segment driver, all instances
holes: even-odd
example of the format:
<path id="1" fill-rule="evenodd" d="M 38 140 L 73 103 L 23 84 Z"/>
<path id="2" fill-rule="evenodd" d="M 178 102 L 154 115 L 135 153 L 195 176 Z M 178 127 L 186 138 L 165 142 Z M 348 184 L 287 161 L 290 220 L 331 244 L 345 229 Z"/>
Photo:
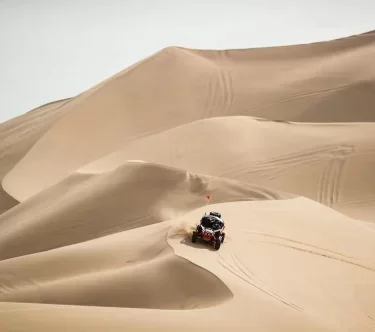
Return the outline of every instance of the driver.
<path id="1" fill-rule="evenodd" d="M 207 217 L 210 219 L 211 223 L 212 226 L 217 229 L 217 228 L 221 228 L 224 226 L 224 222 L 220 213 L 216 212 L 208 212 L 210 213 L 205 213 L 203 217 L 201 218 Z"/>

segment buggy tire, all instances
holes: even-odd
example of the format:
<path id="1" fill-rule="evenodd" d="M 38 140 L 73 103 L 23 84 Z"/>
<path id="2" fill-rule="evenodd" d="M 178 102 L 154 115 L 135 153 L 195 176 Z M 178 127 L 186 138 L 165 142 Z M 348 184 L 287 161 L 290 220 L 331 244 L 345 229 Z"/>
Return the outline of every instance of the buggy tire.
<path id="1" fill-rule="evenodd" d="M 221 245 L 221 241 L 219 240 L 215 242 L 214 247 L 215 250 L 219 250 Z"/>
<path id="2" fill-rule="evenodd" d="M 225 233 L 222 233 L 222 236 L 221 243 L 223 243 L 225 238 Z"/>
<path id="3" fill-rule="evenodd" d="M 196 243 L 198 235 L 198 234 L 195 230 L 192 235 L 192 242 L 195 243 Z"/>

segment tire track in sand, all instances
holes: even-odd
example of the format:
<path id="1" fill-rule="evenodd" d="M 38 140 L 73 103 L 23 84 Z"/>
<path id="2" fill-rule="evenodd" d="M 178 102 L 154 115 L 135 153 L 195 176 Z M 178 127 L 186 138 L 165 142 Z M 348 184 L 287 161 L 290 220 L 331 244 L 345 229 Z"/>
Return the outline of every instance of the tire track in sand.
<path id="1" fill-rule="evenodd" d="M 223 116 L 228 114 L 234 99 L 234 94 L 232 78 L 229 72 L 224 68 L 218 68 L 218 72 L 210 78 L 208 82 L 206 99 L 205 99 L 203 112 L 203 118 L 211 118 L 218 115 Z M 216 112 L 219 111 L 219 114 L 213 114 L 213 112 Z"/>
<path id="2" fill-rule="evenodd" d="M 212 116 L 212 111 L 216 98 L 216 94 L 217 88 L 215 88 L 215 78 L 214 76 L 210 76 L 208 82 L 206 99 L 204 103 L 203 116 L 204 120 L 206 118 L 211 118 Z"/>
<path id="3" fill-rule="evenodd" d="M 219 175 L 221 177 L 235 178 L 239 175 L 246 173 L 256 173 L 260 171 L 268 171 L 273 172 L 275 176 L 281 173 L 288 173 L 287 170 L 295 166 L 315 163 L 327 158 L 327 156 L 331 159 L 337 150 L 344 151 L 344 154 L 349 154 L 354 151 L 354 147 L 349 145 L 334 145 L 332 146 L 322 146 L 312 149 L 290 153 L 274 158 L 253 162 L 249 161 L 238 164 L 234 167 L 227 170 Z"/>
<path id="4" fill-rule="evenodd" d="M 349 256 L 327 249 L 323 248 L 313 245 L 279 236 L 266 234 L 262 233 L 252 232 L 248 232 L 254 235 L 273 239 L 273 241 L 259 240 L 259 242 L 267 243 L 288 248 L 316 255 L 335 260 L 340 261 L 344 263 L 359 267 L 370 271 L 375 272 L 375 268 L 365 265 L 355 261 L 357 258 Z"/>
<path id="5" fill-rule="evenodd" d="M 300 312 L 304 312 L 302 308 L 292 303 L 288 302 L 276 293 L 266 284 L 249 269 L 239 258 L 236 254 L 229 254 L 229 259 L 225 259 L 219 252 L 218 255 L 222 260 L 218 260 L 218 263 L 229 272 L 246 283 L 257 289 L 262 292 L 270 296 L 276 300 Z"/>
<path id="6" fill-rule="evenodd" d="M 329 252 L 329 253 L 344 257 L 344 258 L 355 259 L 355 257 L 345 255 L 338 252 L 327 249 L 317 246 L 311 244 L 307 244 L 303 242 L 290 239 L 285 237 L 262 233 L 250 231 L 244 231 L 247 233 L 257 236 L 266 237 L 278 240 L 284 241 L 287 243 L 291 243 L 308 247 L 317 250 L 325 252 Z"/>
<path id="7" fill-rule="evenodd" d="M 230 113 L 230 109 L 233 103 L 234 99 L 234 95 L 233 82 L 231 74 L 228 68 L 225 66 L 225 62 L 227 58 L 227 56 L 225 52 L 221 52 L 222 59 L 223 63 L 219 68 L 219 80 L 222 93 L 222 99 L 223 97 L 222 105 L 221 110 L 222 108 L 223 115 L 227 115 Z"/>
<path id="8" fill-rule="evenodd" d="M 352 147 L 344 146 L 340 146 L 336 149 L 331 151 L 331 155 L 327 165 L 324 169 L 320 177 L 318 182 L 317 193 L 317 201 L 322 204 L 331 207 L 338 201 L 343 171 L 347 160 L 348 155 L 352 154 L 356 148 Z"/>
<path id="9" fill-rule="evenodd" d="M 329 88 L 310 91 L 303 91 L 295 93 L 291 95 L 289 93 L 285 93 L 285 97 L 281 97 L 277 99 L 270 102 L 262 102 L 252 107 L 258 111 L 263 111 L 269 108 L 276 107 L 286 103 L 305 98 L 319 96 L 325 94 L 330 94 L 342 91 L 356 85 L 352 83 L 348 83 L 350 84 L 345 84 L 340 86 L 336 86 Z"/>
<path id="10" fill-rule="evenodd" d="M 262 241 L 262 242 L 280 246 L 292 249 L 323 257 L 335 260 L 365 269 L 370 271 L 375 272 L 375 269 L 356 262 L 351 261 L 347 259 L 336 257 L 327 253 L 323 253 L 313 250 L 309 249 L 305 249 L 301 247 L 280 243 L 268 241 Z"/>

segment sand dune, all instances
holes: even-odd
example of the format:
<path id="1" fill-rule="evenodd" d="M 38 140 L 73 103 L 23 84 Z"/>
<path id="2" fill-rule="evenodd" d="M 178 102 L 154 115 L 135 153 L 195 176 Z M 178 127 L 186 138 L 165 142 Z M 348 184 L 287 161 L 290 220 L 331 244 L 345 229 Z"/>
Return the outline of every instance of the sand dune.
<path id="1" fill-rule="evenodd" d="M 199 308 L 216 305 L 233 295 L 223 282 L 214 275 L 187 260 L 174 255 L 173 251 L 167 243 L 167 228 L 162 224 L 157 224 L 158 228 L 153 226 L 138 228 L 134 231 L 122 232 L 95 240 L 39 254 L 25 256 L 11 260 L 0 262 L 1 288 L 0 301 L 100 306 L 165 309 L 182 309 Z M 5 278 L 10 274 L 16 274 L 16 278 Z M 43 243 L 43 236 L 39 239 Z"/>
<path id="2" fill-rule="evenodd" d="M 375 33 L 370 33 L 312 44 L 237 50 L 202 50 L 168 47 L 72 98 L 45 105 L 0 125 L 0 177 L 3 189 L 0 193 L 0 331 L 188 331 L 200 329 L 220 331 L 375 331 L 375 325 L 375 152 Z M 225 220 L 227 237 L 218 252 L 205 243 L 191 243 L 191 233 L 202 214 L 209 210 L 221 211 Z M 212 194 L 209 207 L 205 197 Z"/>
<path id="3" fill-rule="evenodd" d="M 33 147 L 5 179 L 4 188 L 10 193 L 16 179 L 25 179 L 24 188 L 35 188 L 34 193 L 44 189 L 66 177 L 80 167 L 118 149 L 131 140 L 201 119 L 222 116 L 245 115 L 277 120 L 323 122 L 362 121 L 375 121 L 375 114 L 370 106 L 374 104 L 375 69 L 372 65 L 375 54 L 375 35 L 368 34 L 326 43 L 250 50 L 202 51 L 174 47 L 165 49 L 78 96 L 61 108 L 65 114 Z M 352 98 L 349 104 L 346 95 L 345 89 L 349 89 Z M 32 173 L 32 177 L 25 175 Z"/>
<path id="4" fill-rule="evenodd" d="M 101 173 L 117 167 L 129 159 L 139 159 L 186 169 L 196 172 L 218 176 L 266 186 L 304 196 L 346 213 L 357 219 L 374 220 L 375 204 L 375 178 L 372 173 L 375 168 L 375 125 L 371 123 L 347 124 L 336 125 L 332 124 L 323 124 L 281 123 L 246 117 L 222 117 L 198 121 L 131 142 L 119 150 L 83 167 L 79 172 L 84 173 Z M 12 196 L 23 199 L 13 191 Z M 18 192 L 24 192 L 21 187 Z"/>
<path id="5" fill-rule="evenodd" d="M 68 100 L 63 100 L 51 103 L 50 103 L 37 108 L 20 117 L 12 119 L 0 125 L 0 181 L 2 181 L 4 177 L 18 162 L 43 135 L 48 129 L 62 114 L 58 109 Z M 0 214 L 4 212 L 19 203 L 16 201 L 3 190 L 2 186 L 0 186 Z"/>
<path id="6" fill-rule="evenodd" d="M 48 328 L 52 323 L 58 325 L 63 317 L 71 318 L 64 326 L 73 329 L 77 326 L 98 331 L 106 326 L 118 331 L 125 326 L 144 332 L 151 326 L 157 330 L 185 330 L 189 328 L 205 328 L 214 325 L 219 332 L 234 326 L 246 331 L 249 326 L 257 330 L 272 330 L 276 329 L 316 331 L 320 330 L 341 331 L 343 325 L 356 330 L 371 331 L 374 308 L 371 301 L 375 293 L 373 279 L 375 264 L 373 253 L 375 249 L 375 235 L 355 221 L 306 199 L 293 199 L 226 203 L 212 206 L 227 215 L 229 236 L 219 253 L 212 251 L 203 244 L 192 245 L 186 232 L 206 209 L 205 207 L 193 210 L 176 219 L 111 235 L 90 241 L 40 253 L 2 261 L 0 265 L 2 285 L 1 300 L 30 303 L 3 307 L 0 314 L 8 319 L 1 320 L 1 326 L 20 327 L 26 318 L 23 313 L 32 316 L 30 327 Z M 35 314 L 31 302 L 54 304 L 76 304 L 93 306 L 91 319 L 87 319 L 84 307 L 48 307 L 35 307 Z M 166 311 L 139 311 L 131 306 L 139 308 L 195 308 L 191 311 L 178 310 L 173 313 Z M 128 306 L 122 312 L 106 311 L 103 306 Z M 205 319 L 214 315 L 218 316 L 214 323 Z M 197 309 L 201 305 L 209 307 L 205 310 Z M 16 322 L 11 318 L 16 316 L 22 319 Z M 179 256 L 185 259 L 176 265 Z M 10 272 L 18 276 L 9 279 Z M 141 241 L 146 237 L 150 237 L 149 241 Z M 127 277 L 128 271 L 134 278 Z M 244 218 L 237 218 L 241 212 Z"/>
<path id="7" fill-rule="evenodd" d="M 4 214 L 0 216 L 0 259 L 5 259 L 51 249 L 92 239 L 110 234 L 144 226 L 171 219 L 198 207 L 206 204 L 205 194 L 212 194 L 215 202 L 268 199 L 281 199 L 293 196 L 262 187 L 201 175 L 157 165 L 136 162 L 126 164 L 110 172 L 99 175 L 87 175 L 75 174 L 53 187 L 33 197 Z"/>

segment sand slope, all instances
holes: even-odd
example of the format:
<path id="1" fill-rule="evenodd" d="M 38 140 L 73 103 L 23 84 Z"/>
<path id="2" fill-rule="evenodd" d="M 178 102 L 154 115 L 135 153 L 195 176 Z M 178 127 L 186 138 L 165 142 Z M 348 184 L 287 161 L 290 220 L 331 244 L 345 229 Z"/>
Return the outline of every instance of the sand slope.
<path id="1" fill-rule="evenodd" d="M 375 178 L 372 173 L 375 168 L 375 125 L 371 123 L 341 124 L 323 124 L 280 123 L 247 117 L 222 117 L 202 120 L 130 142 L 120 150 L 106 156 L 80 169 L 81 173 L 100 173 L 117 167 L 129 159 L 139 159 L 187 169 L 197 172 L 258 184 L 308 197 L 345 213 L 357 219 L 374 220 L 375 204 Z M 21 187 L 18 192 L 26 193 Z M 22 199 L 13 192 L 14 197 Z"/>
<path id="2" fill-rule="evenodd" d="M 178 309 L 202 308 L 216 305 L 232 297 L 232 293 L 222 281 L 206 270 L 190 262 L 175 255 L 166 241 L 167 229 L 162 223 L 155 226 L 143 227 L 134 231 L 122 232 L 95 240 L 69 246 L 39 254 L 29 255 L 0 262 L 1 290 L 0 301 L 100 306 L 135 308 Z M 15 273 L 16 278 L 8 278 Z M 43 236 L 39 239 L 43 243 Z"/>
<path id="3" fill-rule="evenodd" d="M 212 194 L 215 202 L 263 199 L 281 199 L 293 196 L 262 187 L 205 176 L 167 167 L 139 162 L 130 162 L 110 172 L 99 175 L 87 175 L 75 174 L 53 187 L 35 196 L 4 214 L 0 218 L 0 260 L 55 248 L 96 238 L 110 234 L 148 225 L 170 219 L 195 208 L 206 204 L 205 197 L 207 193 Z"/>
<path id="4" fill-rule="evenodd" d="M 374 251 L 375 235 L 357 222 L 306 199 L 297 199 L 226 203 L 212 207 L 225 213 L 228 219 L 228 238 L 220 251 L 216 252 L 202 244 L 192 245 L 186 232 L 206 209 L 199 208 L 176 219 L 111 235 L 87 242 L 0 262 L 1 287 L 1 301 L 92 305 L 90 320 L 84 307 L 35 307 L 31 304 L 3 306 L 0 315 L 5 317 L 0 326 L 19 328 L 30 315 L 28 327 L 47 328 L 53 324 L 62 331 L 61 318 L 70 317 L 62 326 L 72 329 L 78 326 L 99 331 L 105 327 L 120 330 L 125 326 L 140 331 L 152 327 L 156 330 L 185 331 L 189 328 L 206 328 L 213 325 L 220 332 L 232 326 L 244 331 L 251 327 L 260 331 L 276 330 L 339 331 L 345 326 L 354 330 L 370 331 L 375 327 L 372 318 L 375 313 L 372 299 L 375 294 L 373 279 L 375 268 Z M 168 308 L 174 311 L 141 311 L 133 308 Z M 121 310 L 107 311 L 107 306 L 128 307 Z M 205 320 L 206 316 L 217 316 L 214 322 Z M 192 311 L 177 310 L 192 307 Z M 187 260 L 179 260 L 175 255 Z M 12 317 L 19 317 L 17 322 Z M 149 237 L 149 241 L 141 240 Z"/>
<path id="5" fill-rule="evenodd" d="M 128 141 L 201 119 L 222 116 L 245 115 L 277 120 L 321 122 L 375 121 L 375 114 L 370 106 L 375 103 L 374 83 L 375 79 L 375 69 L 372 64 L 375 57 L 375 35 L 367 34 L 331 42 L 275 48 L 215 51 L 203 51 L 172 47 L 161 51 L 78 96 L 62 108 L 66 114 L 46 133 L 12 171 L 4 183 L 5 189 L 10 192 L 16 180 L 22 178 L 29 182 L 23 185 L 35 193 L 64 178 L 80 167 L 120 148 Z M 350 96 L 350 104 L 345 96 Z M 32 173 L 33 177 L 25 175 Z"/>
<path id="6" fill-rule="evenodd" d="M 64 105 L 68 100 L 61 100 L 41 106 L 21 116 L 0 124 L 0 183 L 5 176 L 43 135 L 48 129 L 62 114 L 59 110 L 60 106 Z M 19 203 L 16 201 L 3 190 L 2 186 L 0 186 L 0 214 L 4 212 Z"/>
<path id="7" fill-rule="evenodd" d="M 4 191 L 0 192 L 0 331 L 190 331 L 199 329 L 221 331 L 374 331 L 375 327 L 375 167 L 375 66 L 375 33 L 370 33 L 314 44 L 239 50 L 198 50 L 175 47 L 166 48 L 70 99 L 48 104 L 0 125 L 0 177 Z M 227 237 L 218 252 L 206 244 L 191 242 L 191 233 L 202 214 L 209 210 L 221 211 L 225 220 Z M 206 206 L 206 194 L 212 194 L 210 206 Z"/>

